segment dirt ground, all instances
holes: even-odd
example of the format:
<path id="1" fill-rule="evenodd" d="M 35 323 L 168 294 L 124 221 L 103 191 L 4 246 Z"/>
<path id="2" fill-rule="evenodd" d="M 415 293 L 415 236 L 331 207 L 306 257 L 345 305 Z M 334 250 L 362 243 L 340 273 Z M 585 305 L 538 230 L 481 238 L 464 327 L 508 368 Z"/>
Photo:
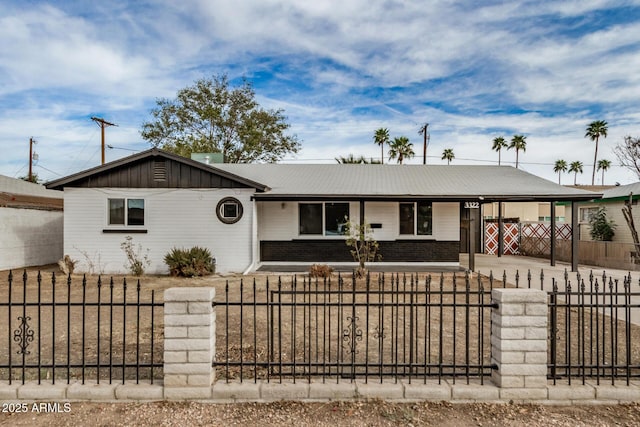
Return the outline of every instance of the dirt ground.
<path id="1" fill-rule="evenodd" d="M 369 402 L 343 402 L 311 403 L 279 402 L 264 404 L 245 403 L 239 404 L 169 403 L 165 402 L 142 404 L 100 404 L 72 403 L 68 413 L 42 413 L 30 412 L 15 414 L 0 413 L 0 426 L 79 426 L 83 425 L 102 426 L 130 425 L 134 426 L 207 426 L 211 425 L 246 426 L 254 425 L 269 426 L 279 425 L 314 426 L 440 426 L 447 427 L 480 426 L 634 426 L 640 425 L 640 405 L 600 406 L 538 406 L 534 405 L 486 404 L 414 403 L 397 404 L 373 401 Z"/>

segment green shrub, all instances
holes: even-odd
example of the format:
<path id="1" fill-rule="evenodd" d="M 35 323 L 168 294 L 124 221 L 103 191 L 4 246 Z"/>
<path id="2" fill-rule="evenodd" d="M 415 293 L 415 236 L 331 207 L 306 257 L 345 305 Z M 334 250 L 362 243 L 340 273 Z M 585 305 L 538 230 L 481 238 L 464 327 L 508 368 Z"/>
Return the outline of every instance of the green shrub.
<path id="1" fill-rule="evenodd" d="M 615 234 L 614 230 L 616 226 L 612 220 L 608 220 L 606 214 L 606 208 L 599 208 L 596 214 L 591 217 L 589 221 L 590 229 L 590 234 L 593 240 L 606 241 L 611 241 Z"/>
<path id="2" fill-rule="evenodd" d="M 169 268 L 170 274 L 172 276 L 190 277 L 203 276 L 215 273 L 215 260 L 208 249 L 195 246 L 190 249 L 183 249 L 173 248 L 169 253 L 165 255 L 164 260 Z"/>

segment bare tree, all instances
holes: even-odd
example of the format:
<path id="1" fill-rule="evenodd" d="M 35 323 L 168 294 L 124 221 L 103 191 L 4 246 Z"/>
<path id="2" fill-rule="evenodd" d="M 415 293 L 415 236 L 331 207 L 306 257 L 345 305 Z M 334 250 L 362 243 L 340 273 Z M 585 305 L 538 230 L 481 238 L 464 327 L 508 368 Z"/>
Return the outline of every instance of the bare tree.
<path id="1" fill-rule="evenodd" d="M 634 262 L 638 264 L 640 261 L 640 241 L 633 217 L 632 212 L 633 193 L 630 193 L 628 202 L 625 202 L 625 206 L 621 209 L 626 222 L 629 228 L 634 242 L 635 252 Z"/>
<path id="2" fill-rule="evenodd" d="M 630 136 L 626 136 L 624 139 L 624 143 L 619 144 L 613 149 L 621 165 L 636 173 L 636 174 L 640 180 L 640 138 L 634 138 Z"/>

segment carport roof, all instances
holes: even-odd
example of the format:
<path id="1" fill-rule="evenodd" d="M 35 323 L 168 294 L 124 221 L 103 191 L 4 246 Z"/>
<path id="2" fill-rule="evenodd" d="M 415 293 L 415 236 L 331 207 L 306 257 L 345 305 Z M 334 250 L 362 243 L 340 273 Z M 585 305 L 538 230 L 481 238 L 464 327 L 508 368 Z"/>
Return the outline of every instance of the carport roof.
<path id="1" fill-rule="evenodd" d="M 601 194 L 579 189 L 565 187 L 510 166 L 450 165 L 410 165 L 316 164 L 312 165 L 296 164 L 217 164 L 212 167 L 261 183 L 269 187 L 268 191 L 254 195 L 257 200 L 280 199 L 368 199 L 372 200 L 426 198 L 434 200 L 534 201 L 560 201 L 587 200 L 599 198 Z"/>

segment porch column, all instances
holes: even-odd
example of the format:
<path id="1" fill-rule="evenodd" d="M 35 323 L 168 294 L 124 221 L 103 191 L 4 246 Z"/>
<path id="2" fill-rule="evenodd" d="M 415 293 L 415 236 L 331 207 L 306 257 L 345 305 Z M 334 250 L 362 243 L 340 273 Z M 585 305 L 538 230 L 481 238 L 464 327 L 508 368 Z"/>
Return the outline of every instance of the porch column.
<path id="1" fill-rule="evenodd" d="M 360 226 L 362 227 L 365 223 L 365 204 L 364 200 L 360 200 L 359 202 L 359 206 Z M 360 229 L 364 231 L 360 234 L 361 238 L 361 241 L 364 242 L 366 237 L 365 235 L 367 231 L 363 228 Z"/>
<path id="2" fill-rule="evenodd" d="M 555 267 L 556 263 L 556 219 L 555 221 L 556 214 L 555 205 L 555 201 L 551 201 L 550 204 L 551 226 L 550 257 L 550 265 Z"/>
<path id="3" fill-rule="evenodd" d="M 503 224 L 503 220 L 502 215 L 503 217 L 502 206 L 502 202 L 498 202 L 498 251 L 497 256 L 500 257 L 503 255 L 504 249 L 504 241 Z"/>
<path id="4" fill-rule="evenodd" d="M 578 210 L 578 206 L 577 202 L 573 201 L 571 203 L 571 210 L 572 222 L 571 226 L 572 230 L 571 257 L 571 272 L 578 272 L 578 262 L 579 240 L 580 238 L 579 233 Z"/>

